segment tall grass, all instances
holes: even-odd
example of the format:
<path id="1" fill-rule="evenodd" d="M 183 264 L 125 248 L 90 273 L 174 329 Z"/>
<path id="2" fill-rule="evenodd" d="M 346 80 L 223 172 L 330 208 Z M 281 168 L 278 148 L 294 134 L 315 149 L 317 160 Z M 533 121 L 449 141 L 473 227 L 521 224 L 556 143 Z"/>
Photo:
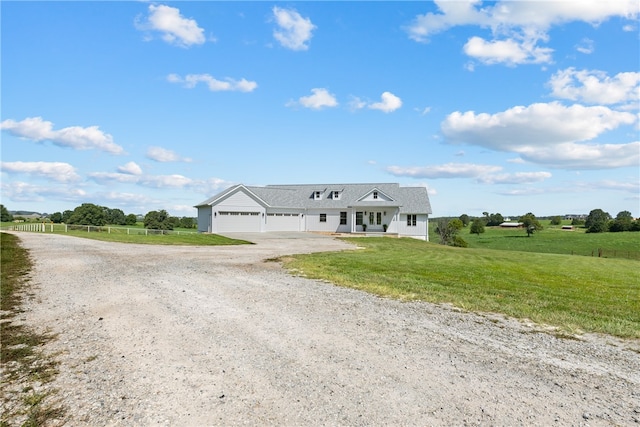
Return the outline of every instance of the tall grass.
<path id="1" fill-rule="evenodd" d="M 555 326 L 567 332 L 599 332 L 627 338 L 640 338 L 640 271 L 638 262 L 634 261 L 500 250 L 453 248 L 411 239 L 355 238 L 350 240 L 366 249 L 356 251 L 296 255 L 286 261 L 286 267 L 312 278 L 324 279 L 337 284 L 367 291 L 381 296 L 438 303 L 450 303 L 470 311 L 502 313 L 509 316 Z"/>

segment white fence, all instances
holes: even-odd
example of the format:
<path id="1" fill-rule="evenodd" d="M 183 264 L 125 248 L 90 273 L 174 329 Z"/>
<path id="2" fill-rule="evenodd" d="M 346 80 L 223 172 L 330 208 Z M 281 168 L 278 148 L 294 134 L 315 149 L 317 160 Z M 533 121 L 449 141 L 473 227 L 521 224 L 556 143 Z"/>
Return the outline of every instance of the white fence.
<path id="1" fill-rule="evenodd" d="M 10 231 L 43 232 L 49 232 L 66 233 L 70 231 L 95 232 L 105 232 L 111 234 L 144 235 L 169 235 L 192 234 L 197 234 L 197 231 L 165 230 L 161 230 L 138 228 L 130 228 L 107 226 L 72 225 L 68 224 L 41 223 L 21 223 L 13 225 L 5 226 L 1 228 Z"/>

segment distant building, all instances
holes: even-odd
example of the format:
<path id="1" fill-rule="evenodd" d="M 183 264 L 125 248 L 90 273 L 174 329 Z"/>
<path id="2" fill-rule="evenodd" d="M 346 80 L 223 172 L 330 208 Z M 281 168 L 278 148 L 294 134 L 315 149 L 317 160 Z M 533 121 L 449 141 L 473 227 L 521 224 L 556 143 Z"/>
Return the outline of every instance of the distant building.
<path id="1" fill-rule="evenodd" d="M 519 228 L 524 226 L 524 224 L 520 222 L 504 222 L 500 224 L 500 227 L 507 228 Z"/>

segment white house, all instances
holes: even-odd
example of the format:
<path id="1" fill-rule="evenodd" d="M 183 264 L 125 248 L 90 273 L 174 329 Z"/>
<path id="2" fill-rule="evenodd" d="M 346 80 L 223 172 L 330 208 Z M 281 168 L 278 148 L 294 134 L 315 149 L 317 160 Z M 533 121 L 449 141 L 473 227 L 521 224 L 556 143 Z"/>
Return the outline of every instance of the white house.
<path id="1" fill-rule="evenodd" d="M 244 232 L 290 231 L 351 233 L 362 232 L 387 232 L 401 236 L 429 240 L 428 231 L 429 216 L 432 212 L 426 188 L 422 187 L 402 187 L 396 183 L 381 183 L 377 184 L 330 184 L 247 186 L 240 184 L 231 187 L 197 205 L 199 231 L 213 233 Z"/>

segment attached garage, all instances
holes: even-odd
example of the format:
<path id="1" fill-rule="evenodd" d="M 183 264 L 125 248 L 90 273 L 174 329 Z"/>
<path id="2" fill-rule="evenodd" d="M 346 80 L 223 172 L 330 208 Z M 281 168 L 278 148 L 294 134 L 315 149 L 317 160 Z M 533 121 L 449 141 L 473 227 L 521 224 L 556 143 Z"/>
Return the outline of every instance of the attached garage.
<path id="1" fill-rule="evenodd" d="M 216 214 L 215 220 L 217 223 L 217 232 L 236 232 L 240 231 L 249 232 L 261 232 L 261 216 L 259 212 L 245 212 L 221 211 Z"/>
<path id="2" fill-rule="evenodd" d="M 266 219 L 266 231 L 300 231 L 300 214 L 296 213 L 268 213 Z"/>

